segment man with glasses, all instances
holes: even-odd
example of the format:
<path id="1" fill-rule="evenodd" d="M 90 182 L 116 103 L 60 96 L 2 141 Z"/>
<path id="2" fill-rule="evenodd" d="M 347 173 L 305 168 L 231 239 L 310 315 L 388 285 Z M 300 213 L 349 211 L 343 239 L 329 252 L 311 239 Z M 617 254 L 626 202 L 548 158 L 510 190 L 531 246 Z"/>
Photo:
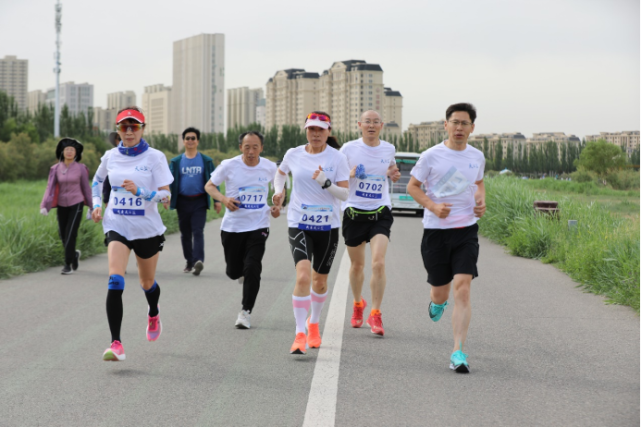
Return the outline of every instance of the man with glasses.
<path id="1" fill-rule="evenodd" d="M 350 169 L 349 196 L 342 206 L 344 211 L 342 226 L 343 235 L 351 263 L 349 275 L 354 301 L 351 323 L 353 328 L 361 328 L 363 321 L 363 311 L 367 305 L 366 301 L 361 297 L 364 278 L 365 252 L 366 244 L 370 243 L 372 255 L 372 274 L 370 282 L 372 307 L 367 323 L 371 328 L 372 333 L 380 336 L 384 336 L 384 331 L 380 309 L 386 284 L 385 267 L 385 257 L 393 221 L 387 178 L 389 177 L 395 182 L 401 177 L 400 173 L 395 163 L 395 147 L 390 143 L 380 140 L 379 136 L 384 124 L 378 112 L 371 110 L 363 113 L 358 124 L 363 138 L 344 144 L 340 150 L 347 158 Z"/>
<path id="2" fill-rule="evenodd" d="M 185 148 L 185 152 L 171 160 L 170 169 L 174 177 L 171 187 L 172 195 L 170 209 L 177 209 L 183 253 L 187 263 L 183 271 L 198 276 L 204 268 L 204 228 L 206 220 L 207 211 L 211 206 L 211 200 L 204 187 L 215 168 L 212 158 L 198 152 L 200 132 L 197 128 L 189 127 L 183 131 L 182 136 Z M 217 213 L 220 213 L 222 206 L 219 201 L 214 201 L 214 207 Z"/>
<path id="3" fill-rule="evenodd" d="M 469 135 L 473 132 L 476 110 L 470 103 L 460 103 L 449 106 L 446 113 L 445 129 L 449 135 L 447 140 L 423 152 L 412 171 L 407 190 L 414 200 L 425 207 L 423 222 L 424 230 L 421 246 L 421 252 L 431 288 L 431 300 L 428 310 L 429 317 L 435 322 L 440 319 L 447 305 L 451 288 L 454 293 L 454 304 L 452 319 L 454 346 L 450 361 L 450 369 L 460 373 L 470 373 L 466 355 L 463 351 L 471 316 L 470 293 L 472 279 L 478 276 L 477 265 L 479 251 L 477 222 L 486 212 L 484 178 L 485 159 L 482 152 L 467 144 Z M 423 183 L 425 192 L 420 189 Z"/>

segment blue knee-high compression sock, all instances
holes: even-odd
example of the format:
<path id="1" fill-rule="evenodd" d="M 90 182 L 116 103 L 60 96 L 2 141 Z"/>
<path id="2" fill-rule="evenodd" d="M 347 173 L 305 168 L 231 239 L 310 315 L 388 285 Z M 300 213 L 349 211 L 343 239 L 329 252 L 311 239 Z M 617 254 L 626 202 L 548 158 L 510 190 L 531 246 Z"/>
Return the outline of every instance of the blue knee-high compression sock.
<path id="1" fill-rule="evenodd" d="M 148 302 L 149 306 L 149 316 L 154 317 L 158 315 L 158 304 L 160 293 L 160 288 L 156 281 L 155 281 L 152 287 L 148 290 L 144 290 L 146 298 Z"/>
<path id="2" fill-rule="evenodd" d="M 119 275 L 112 275 L 109 277 L 108 292 L 106 302 L 106 311 L 110 330 L 112 337 L 112 342 L 116 340 L 121 341 L 120 335 L 123 313 L 122 294 L 125 286 L 125 282 L 123 277 Z"/>

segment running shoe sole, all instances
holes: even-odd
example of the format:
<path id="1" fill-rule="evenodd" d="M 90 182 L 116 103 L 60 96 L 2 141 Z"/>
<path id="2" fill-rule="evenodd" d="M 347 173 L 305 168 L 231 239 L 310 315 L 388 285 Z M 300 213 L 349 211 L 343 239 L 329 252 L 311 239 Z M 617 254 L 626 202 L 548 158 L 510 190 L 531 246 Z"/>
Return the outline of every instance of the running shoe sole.
<path id="1" fill-rule="evenodd" d="M 194 265 L 192 274 L 196 276 L 200 276 L 199 275 L 204 268 L 204 264 L 200 261 L 197 261 Z"/>
<path id="2" fill-rule="evenodd" d="M 455 364 L 450 364 L 450 369 L 458 373 L 468 373 L 470 372 L 469 365 L 461 364 L 457 366 L 453 365 Z"/>
<path id="3" fill-rule="evenodd" d="M 122 353 L 121 357 L 116 354 L 110 349 L 108 349 L 103 355 L 103 361 L 111 361 L 115 362 L 119 361 L 123 361 L 126 359 L 126 355 Z"/>

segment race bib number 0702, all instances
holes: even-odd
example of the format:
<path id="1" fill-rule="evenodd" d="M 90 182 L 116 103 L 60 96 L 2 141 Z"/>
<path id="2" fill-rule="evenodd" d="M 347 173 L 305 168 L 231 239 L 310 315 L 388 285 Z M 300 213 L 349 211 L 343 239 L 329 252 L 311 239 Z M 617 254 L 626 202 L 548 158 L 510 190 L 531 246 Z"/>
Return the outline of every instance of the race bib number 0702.
<path id="1" fill-rule="evenodd" d="M 364 179 L 358 179 L 358 183 L 355 195 L 357 196 L 369 199 L 382 199 L 382 194 L 386 178 L 381 175 L 377 175 L 367 174 L 367 177 Z"/>

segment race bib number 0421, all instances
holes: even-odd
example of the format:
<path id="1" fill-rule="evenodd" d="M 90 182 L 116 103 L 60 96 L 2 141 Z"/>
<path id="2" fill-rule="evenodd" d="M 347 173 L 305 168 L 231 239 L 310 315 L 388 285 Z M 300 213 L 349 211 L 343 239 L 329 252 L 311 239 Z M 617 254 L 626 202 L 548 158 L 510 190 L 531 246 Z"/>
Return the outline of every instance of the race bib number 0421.
<path id="1" fill-rule="evenodd" d="M 301 207 L 302 213 L 298 228 L 302 230 L 317 231 L 327 231 L 331 230 L 331 223 L 333 211 L 333 207 L 330 205 L 307 205 L 303 204 Z"/>

